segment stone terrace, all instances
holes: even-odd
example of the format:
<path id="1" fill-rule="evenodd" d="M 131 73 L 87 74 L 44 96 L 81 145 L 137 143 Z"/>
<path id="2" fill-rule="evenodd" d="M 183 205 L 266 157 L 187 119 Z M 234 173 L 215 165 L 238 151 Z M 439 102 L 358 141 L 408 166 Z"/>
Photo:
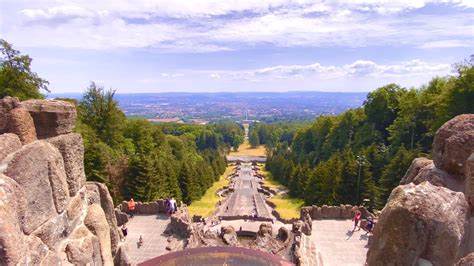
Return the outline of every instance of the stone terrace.
<path id="1" fill-rule="evenodd" d="M 322 256 L 323 264 L 326 265 L 365 265 L 366 258 L 368 238 L 364 230 L 356 231 L 352 234 L 353 224 L 352 220 L 314 220 L 313 222 L 311 239 L 319 250 Z"/>
<path id="2" fill-rule="evenodd" d="M 128 235 L 126 239 L 129 248 L 131 263 L 136 264 L 144 261 L 164 254 L 169 252 L 165 249 L 168 243 L 167 240 L 167 236 L 163 235 L 163 233 L 170 221 L 166 214 L 161 214 L 159 215 L 138 215 L 131 219 L 127 222 L 128 231 Z M 137 245 L 140 235 L 143 237 L 144 243 L 139 249 Z"/>

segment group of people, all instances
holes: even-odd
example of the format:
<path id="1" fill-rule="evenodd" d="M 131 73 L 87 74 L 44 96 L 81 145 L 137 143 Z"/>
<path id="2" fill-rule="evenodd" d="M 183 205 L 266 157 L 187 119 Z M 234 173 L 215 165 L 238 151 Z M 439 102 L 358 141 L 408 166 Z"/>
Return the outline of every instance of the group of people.
<path id="1" fill-rule="evenodd" d="M 352 220 L 354 221 L 354 227 L 352 231 L 353 233 L 356 229 L 357 227 L 359 231 L 361 228 L 366 231 L 366 234 L 372 233 L 374 228 L 375 224 L 373 217 L 369 216 L 367 219 L 367 222 L 364 228 L 360 227 L 359 224 L 359 223 L 361 219 L 361 212 L 358 210 L 357 210 Z"/>
<path id="2" fill-rule="evenodd" d="M 170 215 L 176 212 L 177 210 L 177 202 L 174 197 L 170 197 L 172 198 L 168 198 L 164 201 L 166 202 L 167 213 Z M 127 203 L 128 209 L 128 214 L 130 218 L 133 218 L 135 213 L 136 205 L 136 203 L 132 197 Z"/>

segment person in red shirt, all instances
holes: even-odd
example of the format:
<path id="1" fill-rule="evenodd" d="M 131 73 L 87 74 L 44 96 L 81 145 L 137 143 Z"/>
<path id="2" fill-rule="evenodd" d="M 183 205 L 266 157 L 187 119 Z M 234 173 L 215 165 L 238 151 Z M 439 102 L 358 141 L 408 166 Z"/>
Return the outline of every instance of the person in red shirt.
<path id="1" fill-rule="evenodd" d="M 131 218 L 135 217 L 134 216 L 135 208 L 136 204 L 134 200 L 133 199 L 132 197 L 128 203 L 128 209 L 130 217 Z"/>
<path id="2" fill-rule="evenodd" d="M 355 214 L 352 220 L 354 221 L 354 229 L 351 231 L 353 231 L 353 233 L 358 226 L 360 231 L 359 223 L 361 218 L 361 213 L 358 209 L 355 213 Z"/>

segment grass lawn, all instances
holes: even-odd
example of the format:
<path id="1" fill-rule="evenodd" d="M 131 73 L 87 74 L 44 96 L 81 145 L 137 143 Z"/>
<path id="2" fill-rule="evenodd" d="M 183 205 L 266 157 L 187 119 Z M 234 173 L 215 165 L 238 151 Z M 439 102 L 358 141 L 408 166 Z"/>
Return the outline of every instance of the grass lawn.
<path id="1" fill-rule="evenodd" d="M 251 156 L 265 156 L 265 147 L 262 145 L 259 146 L 255 148 L 252 148 L 249 143 L 248 140 L 245 140 L 243 144 L 240 145 L 238 151 L 233 151 L 228 155 L 238 156 L 242 156 L 246 155 Z"/>
<path id="2" fill-rule="evenodd" d="M 286 219 L 299 218 L 300 216 L 300 210 L 304 205 L 304 201 L 301 199 L 296 198 L 292 198 L 287 195 L 278 195 L 271 198 L 270 197 L 270 201 L 274 203 L 276 206 L 275 210 L 279 213 L 282 218 Z"/>
<path id="3" fill-rule="evenodd" d="M 268 200 L 276 205 L 275 210 L 279 213 L 282 218 L 286 219 L 299 218 L 300 214 L 300 208 L 305 205 L 303 200 L 298 198 L 294 198 L 285 194 L 283 195 L 278 195 L 271 198 Z M 262 181 L 264 185 L 270 187 L 270 188 L 285 187 L 277 181 L 272 179 L 271 173 L 265 170 L 263 164 L 258 166 L 263 170 L 259 171 L 266 176 L 266 179 Z"/>
<path id="4" fill-rule="evenodd" d="M 264 168 L 265 166 L 261 164 L 259 164 L 260 172 L 262 174 L 266 177 L 264 180 L 262 180 L 263 185 L 268 187 L 270 188 L 272 188 L 285 187 L 278 182 L 279 181 L 273 180 L 273 179 L 270 172 L 266 171 Z"/>
<path id="5" fill-rule="evenodd" d="M 225 178 L 230 174 L 235 166 L 228 166 L 225 171 L 220 177 L 219 180 L 214 183 L 206 192 L 201 199 L 192 203 L 188 207 L 190 218 L 194 215 L 200 215 L 204 217 L 210 216 L 215 210 L 215 206 L 220 199 L 216 192 L 224 186 L 229 184 L 229 180 Z"/>

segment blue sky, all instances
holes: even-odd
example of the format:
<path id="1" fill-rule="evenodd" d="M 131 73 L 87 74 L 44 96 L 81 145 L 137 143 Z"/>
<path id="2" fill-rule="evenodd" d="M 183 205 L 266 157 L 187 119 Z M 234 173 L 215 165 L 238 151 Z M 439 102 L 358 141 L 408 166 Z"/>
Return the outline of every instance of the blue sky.
<path id="1" fill-rule="evenodd" d="M 119 0 L 87 1 L 41 0 L 34 1 L 15 0 L 0 0 L 0 37 L 13 44 L 15 48 L 33 57 L 33 70 L 49 81 L 51 92 L 81 92 L 93 81 L 119 92 L 220 91 L 369 91 L 385 84 L 394 82 L 409 87 L 422 85 L 433 77 L 452 74 L 452 64 L 467 58 L 474 53 L 474 0 L 363 0 L 299 1 L 279 0 L 274 1 L 256 0 L 188 0 L 158 1 L 144 0 L 127 1 Z"/>

